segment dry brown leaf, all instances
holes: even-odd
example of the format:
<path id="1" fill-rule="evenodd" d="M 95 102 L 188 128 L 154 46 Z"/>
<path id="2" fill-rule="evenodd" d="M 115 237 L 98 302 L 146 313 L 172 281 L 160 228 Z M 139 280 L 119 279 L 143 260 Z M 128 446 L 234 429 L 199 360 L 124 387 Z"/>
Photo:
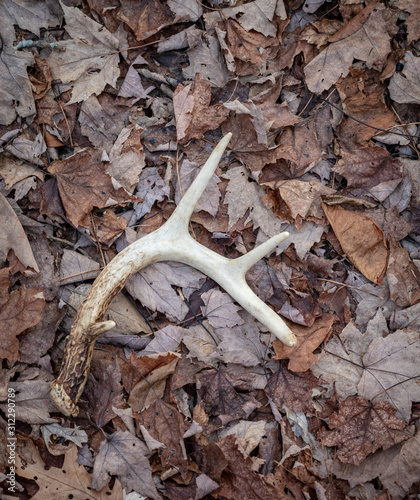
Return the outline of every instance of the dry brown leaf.
<path id="1" fill-rule="evenodd" d="M 329 88 L 339 80 L 340 76 L 344 77 L 348 74 L 354 58 L 365 61 L 369 67 L 381 70 L 391 49 L 387 29 L 387 25 L 383 15 L 383 7 L 379 3 L 362 26 L 357 25 L 358 30 L 342 39 L 334 42 L 348 30 L 348 25 L 334 35 L 330 44 L 304 68 L 308 88 L 313 92 L 318 94 Z M 366 9 L 370 8 L 369 4 Z"/>
<path id="2" fill-rule="evenodd" d="M 400 9 L 410 13 L 410 17 L 404 21 L 407 26 L 408 32 L 407 40 L 410 43 L 416 42 L 420 37 L 420 29 L 418 21 L 420 17 L 420 7 L 419 3 L 415 0 L 398 0 L 395 5 Z"/>
<path id="3" fill-rule="evenodd" d="M 2 332 L 2 341 L 0 347 L 0 357 L 8 359 L 11 361 L 18 359 L 19 343 L 17 336 L 29 328 L 38 324 L 41 320 L 41 315 L 45 305 L 45 300 L 42 292 L 38 289 L 28 289 L 23 285 L 17 289 L 12 291 L 6 304 L 4 304 L 0 313 L 0 329 Z"/>
<path id="4" fill-rule="evenodd" d="M 123 216 L 119 217 L 111 210 L 106 210 L 103 214 L 102 218 L 96 217 L 98 216 L 93 216 L 92 220 L 94 224 L 94 234 L 99 242 L 105 245 L 111 245 L 116 238 L 120 236 L 127 226 L 127 221 Z"/>
<path id="5" fill-rule="evenodd" d="M 111 177 L 105 173 L 106 167 L 102 161 L 100 151 L 93 149 L 87 149 L 67 159 L 53 162 L 48 170 L 57 180 L 60 194 L 67 216 L 75 226 L 89 226 L 89 216 L 94 206 L 104 208 L 110 205 L 127 203 L 136 199 L 128 194 L 123 188 L 115 189 Z"/>
<path id="6" fill-rule="evenodd" d="M 410 258 L 408 252 L 397 243 L 390 235 L 388 239 L 390 247 L 390 253 L 387 271 L 387 277 L 390 290 L 390 297 L 397 305 L 402 307 L 414 305 L 420 301 L 420 271 Z"/>
<path id="7" fill-rule="evenodd" d="M 395 416 L 396 411 L 389 402 L 383 401 L 374 404 L 360 397 L 347 399 L 340 405 L 338 414 L 334 413 L 329 418 L 329 426 L 331 431 L 322 428 L 321 435 L 322 443 L 327 446 L 338 446 L 337 456 L 341 462 L 355 465 L 359 465 L 367 456 L 380 448 L 387 449 L 409 438 L 409 434 L 403 432 L 406 427 L 406 423 Z"/>
<path id="8" fill-rule="evenodd" d="M 39 272 L 39 268 L 36 261 L 27 237 L 23 228 L 15 212 L 6 198 L 0 192 L 0 225 L 2 228 L 2 233 L 0 239 L 0 264 L 3 265 L 7 259 L 9 251 L 12 250 L 15 255 L 23 265 L 25 268 L 29 268 L 28 273 L 32 270 Z"/>
<path id="9" fill-rule="evenodd" d="M 170 405 L 159 399 L 135 417 L 147 430 L 150 435 L 156 440 L 164 444 L 164 448 L 159 452 L 159 456 L 162 463 L 163 467 L 171 466 L 176 468 L 184 478 L 186 477 L 188 464 L 183 437 L 186 430 L 186 426 L 182 415 L 175 407 Z"/>
<path id="10" fill-rule="evenodd" d="M 201 138 L 205 132 L 218 128 L 222 122 L 226 119 L 229 113 L 227 109 L 220 105 L 216 105 L 210 106 L 211 98 L 211 87 L 209 83 L 205 81 L 200 73 L 196 73 L 193 90 L 191 92 L 191 84 L 185 87 L 180 84 L 175 91 L 173 96 L 174 110 L 177 126 L 177 140 L 182 144 L 194 138 Z"/>
<path id="11" fill-rule="evenodd" d="M 282 409 L 284 405 L 296 412 L 299 411 L 311 414 L 314 414 L 314 408 L 312 404 L 312 390 L 316 387 L 320 385 L 320 381 L 310 372 L 300 373 L 295 373 L 281 366 L 271 377 L 265 390 L 268 397 L 274 402 L 278 409 Z"/>
<path id="12" fill-rule="evenodd" d="M 120 499 L 123 493 L 120 481 L 116 481 L 111 490 L 107 484 L 99 491 L 93 491 L 91 487 L 91 474 L 88 473 L 84 466 L 78 463 L 78 453 L 76 445 L 71 445 L 65 455 L 65 460 L 62 468 L 50 467 L 47 470 L 39 454 L 33 464 L 19 459 L 16 471 L 19 476 L 35 481 L 39 485 L 39 490 L 32 498 L 36 500 L 56 500 L 59 498 L 67 498 L 70 496 L 75 500 L 103 500 L 107 499 L 114 500 Z"/>
<path id="13" fill-rule="evenodd" d="M 344 209 L 340 206 L 330 206 L 323 203 L 322 207 L 345 254 L 352 264 L 358 269 L 370 280 L 377 284 L 381 284 L 386 271 L 388 260 L 389 252 L 386 246 L 384 234 L 380 227 L 371 219 L 367 217 Z"/>
<path id="14" fill-rule="evenodd" d="M 63 84 L 75 82 L 72 92 L 72 97 L 68 104 L 84 101 L 93 94 L 97 95 L 101 93 L 107 84 L 115 87 L 120 72 L 118 67 L 119 57 L 118 49 L 119 45 L 118 39 L 102 26 L 86 15 L 79 9 L 61 4 L 66 20 L 65 29 L 72 39 L 60 42 L 61 47 L 65 47 L 65 51 L 53 50 L 48 59 L 55 80 L 61 80 Z"/>
<path id="15" fill-rule="evenodd" d="M 226 478 L 222 478 L 221 487 L 218 491 L 218 495 L 236 500 L 248 499 L 265 500 L 272 498 L 268 487 L 263 478 L 258 474 L 252 470 L 253 464 L 251 458 L 247 456 L 245 457 L 238 447 L 235 436 L 229 436 L 220 440 L 217 445 L 222 451 L 227 464 L 229 473 Z"/>
<path id="16" fill-rule="evenodd" d="M 237 392 L 234 381 L 228 376 L 223 367 L 201 372 L 196 376 L 198 393 L 204 406 L 206 412 L 209 416 L 214 417 L 216 427 L 222 427 L 233 420 L 241 418 L 247 418 L 254 409 L 258 407 L 258 404 L 253 397 L 247 394 Z"/>
<path id="17" fill-rule="evenodd" d="M 96 278 L 100 271 L 99 272 L 100 265 L 96 262 L 85 255 L 82 254 L 73 250 L 64 249 L 59 269 L 60 285 L 63 285 L 71 283 L 75 283 Z"/>
<path id="18" fill-rule="evenodd" d="M 110 475 L 117 476 L 124 488 L 129 491 L 134 490 L 141 495 L 148 497 L 155 500 L 162 500 L 153 481 L 151 468 L 147 457 L 149 454 L 147 449 L 143 442 L 129 432 L 118 429 L 114 434 L 103 440 L 100 446 L 99 452 L 95 460 L 93 471 L 92 486 L 95 490 L 102 490 L 110 481 Z"/>
<path id="19" fill-rule="evenodd" d="M 288 369 L 295 372 L 305 372 L 317 361 L 318 355 L 312 353 L 324 340 L 331 328 L 335 318 L 333 315 L 324 314 L 322 318 L 318 318 L 311 327 L 299 327 L 299 332 L 291 325 L 292 330 L 298 337 L 297 345 L 293 348 L 285 346 L 280 340 L 274 340 L 273 345 L 276 354 L 275 359 L 289 359 Z"/>

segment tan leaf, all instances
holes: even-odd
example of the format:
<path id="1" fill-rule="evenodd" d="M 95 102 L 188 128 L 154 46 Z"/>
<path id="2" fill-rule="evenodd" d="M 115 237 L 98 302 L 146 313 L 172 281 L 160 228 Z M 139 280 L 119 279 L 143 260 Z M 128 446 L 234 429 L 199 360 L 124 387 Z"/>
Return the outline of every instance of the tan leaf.
<path id="1" fill-rule="evenodd" d="M 27 237 L 23 228 L 15 212 L 6 198 L 0 192 L 0 226 L 2 229 L 0 240 L 0 262 L 2 265 L 6 261 L 9 251 L 12 250 L 24 267 L 39 272 L 39 268 L 37 264 Z"/>
<path id="2" fill-rule="evenodd" d="M 358 465 L 370 454 L 380 448 L 387 449 L 402 441 L 408 439 L 409 435 L 402 432 L 406 427 L 406 423 L 394 415 L 396 411 L 389 402 L 379 402 L 374 404 L 360 397 L 347 399 L 340 405 L 338 414 L 334 413 L 329 418 L 329 426 L 331 431 L 322 428 L 321 435 L 322 443 L 327 446 L 338 446 L 337 457 L 344 463 Z"/>
<path id="3" fill-rule="evenodd" d="M 401 73 L 395 73 L 392 77 L 389 86 L 390 97 L 398 103 L 411 103 L 420 104 L 420 79 L 419 75 L 420 71 L 420 58 L 415 56 L 410 52 L 406 52 L 405 57 L 405 64 Z"/>
<path id="4" fill-rule="evenodd" d="M 319 356 L 312 353 L 324 340 L 330 330 L 335 318 L 333 315 L 324 314 L 322 318 L 316 319 L 314 323 L 311 327 L 303 327 L 301 326 L 291 327 L 293 331 L 298 337 L 298 341 L 296 346 L 292 348 L 286 346 L 278 340 L 274 340 L 273 345 L 276 354 L 275 359 L 289 359 L 288 369 L 295 372 L 304 372 L 308 370 L 312 364 L 316 362 Z M 297 330 L 299 327 L 299 333 Z"/>
<path id="5" fill-rule="evenodd" d="M 387 32 L 387 25 L 382 13 L 384 8 L 378 4 L 375 9 L 369 16 L 366 22 L 356 31 L 352 34 L 330 44 L 304 68 L 308 88 L 313 92 L 318 94 L 329 88 L 338 81 L 340 77 L 346 77 L 354 58 L 365 61 L 369 67 L 373 67 L 380 70 L 385 63 L 390 49 L 390 38 Z M 338 39 L 347 27 L 345 27 L 333 36 L 332 40 Z M 370 8 L 369 4 L 366 9 Z"/>
<path id="6" fill-rule="evenodd" d="M 125 489 L 134 490 L 138 493 L 156 500 L 160 500 L 161 498 L 153 481 L 151 468 L 147 457 L 149 453 L 143 442 L 129 432 L 118 429 L 115 433 L 102 441 L 95 461 L 93 470 L 92 487 L 96 490 L 100 490 L 108 484 L 112 475 L 117 476 Z"/>
<path id="7" fill-rule="evenodd" d="M 71 445 L 65 455 L 65 460 L 61 468 L 53 467 L 46 468 L 41 458 L 38 453 L 34 463 L 27 463 L 18 458 L 18 464 L 16 471 L 19 476 L 35 481 L 39 485 L 39 490 L 32 498 L 35 500 L 56 500 L 59 498 L 68 498 L 69 494 L 75 500 L 103 500 L 107 499 L 114 500 L 119 500 L 122 496 L 122 489 L 120 481 L 116 481 L 112 490 L 106 485 L 99 491 L 93 491 L 91 487 L 91 474 L 88 473 L 84 466 L 78 463 L 78 453 L 76 445 Z"/>
<path id="8" fill-rule="evenodd" d="M 382 284 L 382 280 L 386 270 L 389 252 L 386 246 L 384 235 L 380 227 L 371 219 L 367 217 L 344 209 L 340 206 L 329 206 L 323 203 L 321 206 L 323 209 L 343 250 L 350 261 L 358 269 L 369 279 L 375 283 Z"/>
<path id="9" fill-rule="evenodd" d="M 93 220 L 95 225 L 95 235 L 99 242 L 105 245 L 110 245 L 117 237 L 121 235 L 124 230 L 127 226 L 127 221 L 123 216 L 119 217 L 111 210 L 106 210 L 103 214 L 102 218 L 96 217 L 98 216 L 93 216 Z"/>
<path id="10" fill-rule="evenodd" d="M 390 255 L 387 271 L 387 275 L 391 298 L 397 305 L 402 307 L 414 305 L 420 301 L 420 271 L 410 258 L 408 252 L 397 243 L 389 235 Z"/>
<path id="11" fill-rule="evenodd" d="M 400 9 L 410 13 L 410 17 L 404 21 L 408 29 L 408 35 L 407 39 L 409 43 L 416 42 L 420 37 L 420 28 L 418 20 L 420 17 L 420 4 L 415 0 L 398 0 L 395 6 Z"/>
<path id="12" fill-rule="evenodd" d="M 80 9 L 66 6 L 62 4 L 66 22 L 65 29 L 72 39 L 60 42 L 65 51 L 53 50 L 49 56 L 48 60 L 55 80 L 61 80 L 64 85 L 75 81 L 72 93 L 72 97 L 68 104 L 84 101 L 93 94 L 98 95 L 102 92 L 107 84 L 115 87 L 120 71 L 118 66 L 119 58 L 119 40 L 105 28 L 83 13 Z"/>
<path id="13" fill-rule="evenodd" d="M 61 161 L 55 161 L 48 169 L 50 173 L 54 175 L 57 180 L 61 199 L 68 217 L 75 226 L 83 225 L 88 228 L 89 222 L 88 216 L 94 207 L 104 208 L 110 205 L 129 203 L 136 200 L 122 188 L 115 189 L 111 177 L 105 173 L 106 167 L 102 161 L 100 151 L 93 149 L 86 149 L 71 157 Z"/>
<path id="14" fill-rule="evenodd" d="M 63 285 L 71 283 L 75 283 L 91 279 L 95 279 L 99 273 L 99 264 L 85 255 L 82 254 L 73 250 L 65 249 L 64 248 L 59 270 L 60 285 Z"/>
<path id="15" fill-rule="evenodd" d="M 201 307 L 203 316 L 207 318 L 210 324 L 215 328 L 232 327 L 236 325 L 240 325 L 244 323 L 244 320 L 238 315 L 238 311 L 242 308 L 234 304 L 233 299 L 227 294 L 216 289 L 212 289 L 200 295 L 205 305 Z"/>

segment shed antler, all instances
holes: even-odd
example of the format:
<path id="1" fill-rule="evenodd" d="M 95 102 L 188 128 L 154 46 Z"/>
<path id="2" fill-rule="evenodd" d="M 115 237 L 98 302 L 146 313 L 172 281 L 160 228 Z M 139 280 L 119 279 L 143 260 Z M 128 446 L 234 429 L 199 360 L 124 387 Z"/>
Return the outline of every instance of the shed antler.
<path id="1" fill-rule="evenodd" d="M 79 309 L 69 336 L 58 378 L 51 385 L 51 399 L 64 415 L 77 417 L 78 411 L 77 403 L 85 387 L 95 342 L 100 334 L 112 329 L 116 324 L 112 321 L 103 321 L 106 311 L 116 295 L 123 287 L 130 276 L 150 264 L 161 261 L 177 261 L 194 267 L 213 279 L 245 309 L 264 325 L 287 346 L 293 346 L 297 343 L 295 336 L 280 317 L 267 305 L 254 294 L 245 281 L 245 274 L 254 264 L 290 235 L 286 232 L 276 235 L 250 252 L 236 259 L 227 259 L 201 245 L 190 236 L 188 229 L 189 220 L 195 206 L 214 172 L 231 137 L 230 132 L 219 143 L 167 222 L 157 230 L 134 242 L 117 255 L 98 276 L 86 298 Z"/>

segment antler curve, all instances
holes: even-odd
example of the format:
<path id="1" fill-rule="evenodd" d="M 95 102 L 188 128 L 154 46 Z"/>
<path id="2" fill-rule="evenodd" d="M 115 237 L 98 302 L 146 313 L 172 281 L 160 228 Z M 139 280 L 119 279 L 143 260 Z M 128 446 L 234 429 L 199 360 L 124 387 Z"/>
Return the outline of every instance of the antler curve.
<path id="1" fill-rule="evenodd" d="M 62 413 L 68 416 L 77 416 L 78 410 L 77 403 L 85 387 L 94 347 L 97 337 L 115 326 L 114 321 L 103 321 L 106 311 L 116 295 L 124 286 L 128 278 L 149 264 L 161 261 L 177 261 L 194 267 L 213 279 L 245 309 L 264 325 L 278 338 L 288 346 L 295 346 L 296 337 L 280 317 L 267 305 L 254 294 L 245 281 L 245 274 L 254 264 L 290 235 L 286 232 L 276 235 L 248 253 L 236 259 L 228 259 L 201 245 L 190 236 L 188 229 L 189 220 L 196 204 L 217 167 L 232 134 L 228 133 L 219 143 L 167 222 L 157 230 L 132 243 L 121 252 L 107 265 L 94 282 L 89 293 L 79 309 L 73 324 L 67 343 L 59 375 L 51 385 L 51 399 Z"/>

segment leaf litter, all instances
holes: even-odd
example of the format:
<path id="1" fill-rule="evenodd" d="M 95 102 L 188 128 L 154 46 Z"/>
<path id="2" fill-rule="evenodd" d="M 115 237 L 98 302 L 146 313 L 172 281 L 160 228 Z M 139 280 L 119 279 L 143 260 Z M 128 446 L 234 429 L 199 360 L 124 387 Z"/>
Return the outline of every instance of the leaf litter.
<path id="1" fill-rule="evenodd" d="M 2 449 L 16 436 L 15 479 L 20 498 L 104 498 L 233 499 L 372 498 L 413 499 L 419 485 L 419 331 L 420 319 L 419 108 L 420 104 L 418 4 L 413 0 L 354 2 L 260 0 L 207 2 L 160 0 L 152 3 L 123 0 L 25 3 L 9 0 L 0 5 L 1 48 L 0 144 L 0 320 L 2 367 L 0 373 L 0 437 Z M 285 229 L 291 236 L 247 273 L 250 288 L 284 318 L 299 340 L 296 348 L 286 348 L 204 274 L 179 263 L 157 263 L 132 276 L 107 313 L 118 325 L 98 340 L 78 419 L 61 416 L 49 399 L 49 384 L 57 374 L 72 321 L 99 270 L 130 243 L 161 226 L 171 213 L 224 133 L 233 132 L 231 143 L 192 216 L 191 232 L 199 242 L 227 258 L 236 258 Z M 15 394 L 16 434 L 7 429 L 8 395 Z M 1 457 L 1 489 L 11 495 L 10 464 Z"/>

